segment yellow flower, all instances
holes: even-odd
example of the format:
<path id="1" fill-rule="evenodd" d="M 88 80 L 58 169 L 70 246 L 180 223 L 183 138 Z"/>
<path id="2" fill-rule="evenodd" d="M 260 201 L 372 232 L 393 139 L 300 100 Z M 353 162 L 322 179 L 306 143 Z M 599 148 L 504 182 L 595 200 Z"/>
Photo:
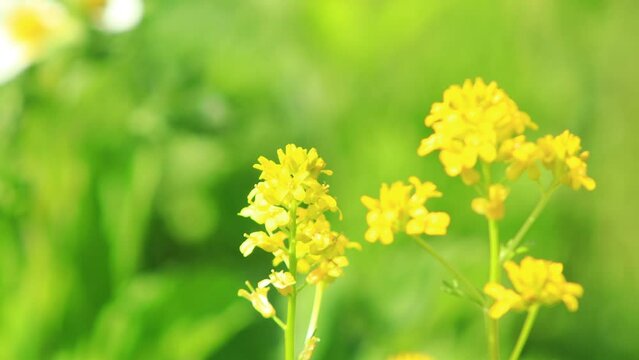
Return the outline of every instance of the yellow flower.
<path id="1" fill-rule="evenodd" d="M 254 232 L 250 234 L 244 234 L 246 239 L 240 246 L 240 252 L 246 257 L 250 255 L 257 246 L 265 251 L 272 253 L 279 249 L 284 249 L 284 241 L 287 237 L 286 233 L 280 232 L 270 235 L 262 231 Z"/>
<path id="2" fill-rule="evenodd" d="M 522 134 L 527 128 L 536 129 L 537 125 L 533 122 L 528 115 L 520 111 L 514 101 L 494 82 L 487 85 L 479 78 L 474 81 L 466 80 L 462 86 L 454 85 L 448 88 L 444 93 L 442 102 L 433 103 L 430 114 L 425 119 L 426 126 L 432 128 L 434 133 L 422 141 L 418 149 L 419 156 L 425 156 L 436 150 L 440 151 L 439 157 L 449 177 L 461 175 L 465 183 L 474 185 L 479 179 L 479 175 L 474 169 L 479 159 L 487 163 L 495 162 L 500 144 L 506 140 L 516 135 Z"/>
<path id="3" fill-rule="evenodd" d="M 526 171 L 530 179 L 537 181 L 540 177 L 541 173 L 537 163 L 541 157 L 541 153 L 536 143 L 527 141 L 524 135 L 521 135 L 514 138 L 505 140 L 500 147 L 500 158 L 509 164 L 506 170 L 506 175 L 509 180 L 516 180 L 525 171 Z"/>
<path id="4" fill-rule="evenodd" d="M 484 292 L 495 301 L 488 311 L 489 316 L 495 319 L 499 319 L 510 310 L 523 311 L 526 309 L 526 305 L 521 296 L 511 289 L 506 288 L 500 284 L 492 282 L 485 285 Z"/>
<path id="5" fill-rule="evenodd" d="M 489 219 L 498 220 L 503 218 L 504 214 L 504 202 L 508 196 L 509 190 L 501 184 L 490 185 L 489 189 L 488 198 L 481 197 L 473 199 L 471 205 L 473 210 L 477 213 L 485 216 Z"/>
<path id="6" fill-rule="evenodd" d="M 370 242 L 375 242 L 379 240 L 382 244 L 391 244 L 394 240 L 394 233 L 405 232 L 410 235 L 426 234 L 431 235 L 445 235 L 450 222 L 450 216 L 443 212 L 430 212 L 426 207 L 427 199 L 442 197 L 441 192 L 437 191 L 435 185 L 431 182 L 421 182 L 417 177 L 409 177 L 409 186 L 400 181 L 394 183 L 390 185 L 382 184 L 380 191 L 380 198 L 376 199 L 364 195 L 361 200 L 368 210 L 367 217 L 368 229 L 365 234 L 365 239 Z"/>
<path id="7" fill-rule="evenodd" d="M 300 354 L 298 358 L 300 360 L 311 360 L 313 354 L 317 346 L 317 343 L 321 341 L 318 337 L 314 336 L 313 336 L 305 342 L 305 345 L 303 350 Z"/>
<path id="8" fill-rule="evenodd" d="M 243 297 L 250 301 L 253 307 L 265 318 L 269 318 L 275 316 L 276 312 L 274 308 L 270 303 L 268 299 L 267 295 L 270 289 L 269 287 L 262 287 L 258 286 L 255 290 L 247 280 L 246 284 L 250 291 L 250 292 L 244 289 L 240 289 L 238 292 L 238 296 Z"/>
<path id="9" fill-rule="evenodd" d="M 289 209 L 295 204 L 303 203 L 309 205 L 313 204 L 318 205 L 324 210 L 337 211 L 336 202 L 328 193 L 328 187 L 319 183 L 318 178 L 320 174 L 332 175 L 331 171 L 324 169 L 326 165 L 325 161 L 319 157 L 317 152 L 314 148 L 307 150 L 289 143 L 284 150 L 278 148 L 278 163 L 263 157 L 258 158 L 258 163 L 253 167 L 261 171 L 260 180 L 262 180 L 256 187 L 256 192 L 260 194 L 270 203 L 276 206 L 282 206 Z"/>
<path id="10" fill-rule="evenodd" d="M 590 192 L 596 188 L 596 181 L 587 175 L 587 166 L 586 161 L 589 156 L 589 152 L 582 152 L 579 157 L 575 156 L 569 157 L 566 161 L 567 170 L 565 176 L 561 179 L 565 184 L 569 185 L 572 189 L 577 190 L 583 187 Z"/>
<path id="11" fill-rule="evenodd" d="M 548 135 L 538 140 L 536 145 L 540 148 L 542 162 L 546 168 L 552 171 L 556 179 L 576 190 L 582 187 L 590 191 L 595 189 L 596 185 L 596 181 L 587 175 L 587 166 L 586 162 L 589 156 L 588 151 L 581 151 L 581 139 L 567 130 L 557 136 Z"/>
<path id="12" fill-rule="evenodd" d="M 382 184 L 380 191 L 380 196 L 379 200 L 366 196 L 362 196 L 361 201 L 368 208 L 367 221 L 369 228 L 365 234 L 365 239 L 370 242 L 375 242 L 378 240 L 383 244 L 391 244 L 394 240 L 394 234 L 400 230 L 402 213 L 405 212 L 411 190 L 411 186 L 402 183 L 398 181 L 390 185 Z"/>
<path id="13" fill-rule="evenodd" d="M 258 224 L 264 224 L 267 230 L 272 233 L 274 231 L 278 228 L 284 227 L 288 224 L 290 220 L 288 212 L 286 209 L 272 204 L 255 188 L 249 195 L 248 201 L 250 205 L 242 209 L 239 214 L 241 216 L 250 218 Z"/>
<path id="14" fill-rule="evenodd" d="M 578 298 L 583 295 L 583 287 L 576 283 L 567 282 L 563 274 L 563 264 L 541 259 L 535 259 L 531 257 L 525 257 L 519 266 L 510 260 L 503 265 L 515 290 L 508 289 L 497 283 L 488 283 L 484 288 L 484 292 L 496 301 L 489 310 L 489 315 L 495 319 L 499 318 L 510 310 L 521 311 L 526 310 L 533 304 L 552 305 L 562 301 L 569 311 L 576 311 L 578 307 Z"/>
<path id="15" fill-rule="evenodd" d="M 389 357 L 388 360 L 433 360 L 433 358 L 427 355 L 416 353 L 403 353 L 405 354 L 400 354 Z"/>
<path id="16" fill-rule="evenodd" d="M 248 285 L 251 292 L 242 289 L 239 294 L 252 302 L 254 307 L 267 318 L 272 312 L 266 296 L 269 286 L 273 286 L 282 296 L 288 296 L 295 287 L 297 274 L 307 274 L 306 281 L 312 284 L 332 282 L 343 274 L 343 268 L 349 264 L 345 253 L 347 249 L 361 249 L 360 245 L 350 241 L 343 235 L 332 230 L 325 213 L 339 211 L 336 200 L 328 194 L 329 186 L 317 180 L 321 174 L 332 175 L 331 171 L 325 169 L 326 165 L 315 149 L 307 150 L 291 144 L 277 151 L 278 158 L 276 162 L 261 156 L 253 167 L 260 171 L 259 181 L 248 195 L 248 205 L 240 211 L 239 215 L 248 218 L 265 227 L 265 231 L 258 231 L 243 235 L 247 238 L 240 246 L 240 251 L 245 257 L 249 255 L 258 247 L 273 255 L 273 267 L 284 265 L 290 269 L 292 261 L 296 262 L 296 272 L 271 270 L 269 277 L 259 282 L 256 291 Z M 295 247 L 295 259 L 291 258 L 293 252 L 291 246 Z M 290 228 L 294 219 L 295 228 Z M 292 240 L 293 229 L 296 236 Z"/>
<path id="17" fill-rule="evenodd" d="M 339 277 L 343 274 L 343 268 L 349 265 L 348 259 L 344 256 L 340 256 L 322 261 L 310 272 L 306 278 L 307 282 L 311 284 L 316 284 L 320 282 L 331 282 L 335 279 Z"/>
<path id="18" fill-rule="evenodd" d="M 268 279 L 264 279 L 258 283 L 258 288 L 264 288 L 272 284 L 280 294 L 284 296 L 288 296 L 292 290 L 292 288 L 296 283 L 294 276 L 289 272 L 271 270 L 271 274 L 270 274 Z"/>

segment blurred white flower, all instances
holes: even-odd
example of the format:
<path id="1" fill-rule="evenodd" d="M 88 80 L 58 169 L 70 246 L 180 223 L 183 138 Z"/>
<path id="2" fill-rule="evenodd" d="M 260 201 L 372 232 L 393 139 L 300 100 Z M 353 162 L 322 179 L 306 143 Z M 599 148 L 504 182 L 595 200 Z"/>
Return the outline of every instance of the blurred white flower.
<path id="1" fill-rule="evenodd" d="M 60 3 L 50 0 L 0 0 L 0 84 L 9 81 L 33 63 L 39 60 L 53 49 L 68 42 L 75 37 L 77 26 L 66 10 Z"/>
<path id="2" fill-rule="evenodd" d="M 105 32 L 112 33 L 119 33 L 131 30 L 139 24 L 143 17 L 144 7 L 142 0 L 88 0 L 90 11 L 97 28 Z"/>
<path id="3" fill-rule="evenodd" d="M 6 32 L 0 28 L 0 84 L 7 82 L 12 79 L 25 69 L 30 63 L 26 56 L 26 52 L 15 44 L 15 43 Z"/>

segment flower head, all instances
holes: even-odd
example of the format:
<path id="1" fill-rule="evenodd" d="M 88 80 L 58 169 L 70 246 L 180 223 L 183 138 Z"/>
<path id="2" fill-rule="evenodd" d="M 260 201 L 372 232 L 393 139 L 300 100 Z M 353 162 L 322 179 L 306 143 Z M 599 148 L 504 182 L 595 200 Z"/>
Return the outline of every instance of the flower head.
<path id="1" fill-rule="evenodd" d="M 45 56 L 48 52 L 69 42 L 75 38 L 77 27 L 68 12 L 59 2 L 50 0 L 32 0 L 22 1 L 10 0 L 0 5 L 0 55 L 0 83 L 10 80 L 33 63 Z"/>
<path id="2" fill-rule="evenodd" d="M 250 292 L 242 290 L 240 295 L 252 301 L 255 308 L 266 317 L 271 312 L 265 295 L 269 286 L 273 286 L 283 297 L 291 295 L 298 280 L 298 275 L 306 274 L 306 282 L 310 284 L 329 283 L 341 276 L 348 263 L 346 249 L 359 249 L 361 245 L 350 241 L 343 235 L 333 230 L 325 213 L 339 211 L 336 200 L 328 192 L 329 186 L 319 181 L 320 175 L 332 175 L 331 171 L 325 169 L 326 164 L 314 148 L 309 150 L 290 144 L 277 151 L 277 162 L 261 156 L 253 167 L 260 171 L 259 181 L 248 195 L 248 205 L 241 210 L 239 215 L 250 219 L 263 226 L 265 231 L 258 231 L 243 235 L 246 239 L 240 246 L 240 252 L 246 257 L 258 248 L 273 254 L 273 267 L 284 265 L 289 270 L 272 270 L 268 278 L 259 282 L 257 289 Z"/>
<path id="3" fill-rule="evenodd" d="M 326 165 L 325 161 L 319 157 L 317 152 L 314 148 L 307 150 L 289 143 L 284 150 L 278 149 L 278 162 L 272 161 L 263 156 L 258 159 L 258 163 L 254 165 L 254 169 L 261 170 L 260 181 L 249 195 L 249 202 L 259 197 L 271 205 L 288 209 L 292 208 L 294 204 L 303 204 L 318 207 L 317 211 L 322 212 L 327 210 L 332 211 L 338 211 L 335 199 L 328 194 L 328 186 L 319 182 L 318 178 L 320 174 L 331 175 L 332 171 L 324 169 Z"/>
<path id="4" fill-rule="evenodd" d="M 589 152 L 585 151 L 581 151 L 581 139 L 567 130 L 557 136 L 548 135 L 539 139 L 536 144 L 540 150 L 540 154 L 541 160 L 544 166 L 553 172 L 554 177 L 559 181 L 569 186 L 575 190 L 583 188 L 590 191 L 595 189 L 596 185 L 596 181 L 587 175 L 587 160 L 589 156 Z"/>
<path id="5" fill-rule="evenodd" d="M 253 306 L 264 318 L 268 318 L 273 317 L 276 313 L 275 309 L 270 303 L 267 296 L 270 288 L 266 286 L 262 287 L 260 286 L 256 289 L 253 288 L 251 284 L 247 280 L 246 284 L 250 291 L 241 288 L 238 292 L 238 296 L 243 297 L 250 301 Z"/>
<path id="6" fill-rule="evenodd" d="M 522 173 L 526 172 L 530 179 L 537 181 L 540 177 L 541 173 L 538 164 L 541 154 L 539 148 L 535 142 L 527 141 L 524 135 L 520 135 L 511 139 L 507 139 L 502 143 L 499 151 L 500 159 L 509 164 L 506 170 L 506 175 L 509 180 L 516 180 Z"/>
<path id="7" fill-rule="evenodd" d="M 110 33 L 119 33 L 129 31 L 136 27 L 142 19 L 144 12 L 144 4 L 142 0 L 84 0 L 85 6 L 95 25 L 100 30 Z"/>
<path id="8" fill-rule="evenodd" d="M 537 126 L 526 113 L 521 112 L 513 100 L 494 82 L 486 84 L 479 78 L 474 81 L 466 80 L 462 86 L 454 85 L 448 88 L 444 93 L 442 102 L 433 103 L 430 114 L 425 119 L 426 126 L 432 128 L 434 133 L 422 141 L 418 149 L 419 156 L 425 156 L 434 151 L 440 150 L 439 158 L 449 176 L 456 176 L 461 175 L 466 183 L 473 183 L 479 180 L 479 174 L 474 169 L 479 159 L 487 163 L 493 163 L 497 158 L 499 146 L 506 140 L 523 133 L 527 128 L 536 129 Z"/>
<path id="9" fill-rule="evenodd" d="M 281 295 L 286 296 L 292 291 L 292 287 L 297 283 L 294 277 L 290 272 L 280 271 L 271 270 L 271 274 L 270 274 L 268 279 L 264 279 L 258 283 L 258 288 L 263 288 L 271 285 L 276 288 Z"/>
<path id="10" fill-rule="evenodd" d="M 484 292 L 496 301 L 489 310 L 489 315 L 495 319 L 499 318 L 510 310 L 523 311 L 535 304 L 546 305 L 552 305 L 559 302 L 563 302 L 569 311 L 576 311 L 578 307 L 578 298 L 583 295 L 583 287 L 576 283 L 567 282 L 563 274 L 563 264 L 541 259 L 535 259 L 531 257 L 525 257 L 519 265 L 511 261 L 505 262 L 504 267 L 515 290 L 508 289 L 497 283 L 488 283 L 484 288 Z"/>
<path id="11" fill-rule="evenodd" d="M 504 202 L 508 196 L 509 190 L 501 184 L 494 184 L 489 187 L 488 197 L 481 197 L 473 199 L 471 205 L 473 210 L 477 213 L 485 216 L 489 219 L 498 220 L 504 217 Z"/>
<path id="12" fill-rule="evenodd" d="M 250 234 L 244 234 L 246 239 L 240 246 L 241 253 L 246 257 L 250 255 L 257 246 L 267 252 L 271 252 L 271 253 L 284 248 L 284 241 L 287 237 L 286 233 L 280 232 L 270 235 L 262 231 L 254 232 Z"/>
<path id="13" fill-rule="evenodd" d="M 445 235 L 450 221 L 450 216 L 443 212 L 431 212 L 426 207 L 426 203 L 429 199 L 443 196 L 440 192 L 436 190 L 436 186 L 431 182 L 421 182 L 417 177 L 411 177 L 408 184 L 399 181 L 390 185 L 382 184 L 379 199 L 363 196 L 361 200 L 368 210 L 367 217 L 368 229 L 365 235 L 366 241 L 375 242 L 379 240 L 382 244 L 391 244 L 394 240 L 394 235 L 399 232 L 405 232 L 410 235 L 426 234 L 431 235 Z"/>

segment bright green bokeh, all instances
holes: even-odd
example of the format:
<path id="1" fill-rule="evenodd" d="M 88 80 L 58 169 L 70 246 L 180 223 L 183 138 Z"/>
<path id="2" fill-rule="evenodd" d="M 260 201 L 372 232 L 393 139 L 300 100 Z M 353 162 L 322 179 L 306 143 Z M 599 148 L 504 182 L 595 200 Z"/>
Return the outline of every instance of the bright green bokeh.
<path id="1" fill-rule="evenodd" d="M 497 81 L 540 126 L 540 134 L 572 130 L 592 154 L 588 169 L 599 185 L 594 193 L 561 189 L 527 237 L 534 255 L 565 263 L 567 278 L 585 285 L 580 311 L 572 315 L 560 306 L 542 310 L 523 357 L 527 359 L 629 359 L 639 357 L 639 312 L 635 304 L 639 288 L 639 222 L 637 218 L 639 163 L 636 87 L 639 82 L 639 7 L 635 1 L 440 1 L 408 0 L 404 1 L 150 0 L 142 26 L 121 36 L 90 33 L 85 43 L 56 54 L 0 88 L 0 359 L 279 359 L 283 349 L 281 332 L 235 295 L 245 279 L 258 282 L 268 271 L 269 257 L 259 252 L 244 260 L 238 250 L 243 234 L 258 227 L 237 215 L 259 174 L 250 167 L 260 154 L 274 158 L 276 149 L 290 143 L 316 148 L 336 173 L 329 180 L 345 219 L 335 227 L 362 244 L 365 225 L 361 194 L 376 194 L 380 184 L 414 175 L 436 182 L 445 195 L 433 205 L 452 214 L 450 234 L 431 242 L 480 285 L 487 280 L 487 232 L 485 221 L 469 209 L 473 192 L 456 179 L 446 177 L 436 157 L 421 158 L 415 153 L 420 139 L 429 133 L 422 120 L 447 86 L 478 76 Z M 381 359 L 401 351 L 423 351 L 439 359 L 476 359 L 485 356 L 484 323 L 475 307 L 440 290 L 447 274 L 405 237 L 390 246 L 363 244 L 363 251 L 353 254 L 345 276 L 328 288 L 319 330 L 320 344 L 315 359 Z M 537 200 L 535 185 L 520 180 L 509 200 L 501 234 L 512 236 Z M 524 316 L 516 313 L 502 322 L 502 353 L 509 352 Z M 303 293 L 301 303 L 309 303 L 311 293 Z M 304 322 L 310 304 L 300 309 Z"/>

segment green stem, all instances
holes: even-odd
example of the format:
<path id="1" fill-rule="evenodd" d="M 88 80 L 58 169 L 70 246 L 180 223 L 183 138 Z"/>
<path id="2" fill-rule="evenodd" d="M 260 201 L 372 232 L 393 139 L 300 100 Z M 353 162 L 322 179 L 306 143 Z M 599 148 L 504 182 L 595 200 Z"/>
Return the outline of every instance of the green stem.
<path id="1" fill-rule="evenodd" d="M 444 258 L 426 241 L 420 237 L 414 236 L 413 238 L 417 243 L 420 246 L 424 249 L 436 260 L 456 278 L 460 281 L 467 291 L 470 291 L 475 299 L 480 305 L 484 305 L 485 300 L 481 292 L 459 271 L 453 266 Z"/>
<path id="2" fill-rule="evenodd" d="M 286 331 L 286 325 L 280 318 L 275 315 L 272 318 L 275 323 L 283 330 Z"/>
<path id="3" fill-rule="evenodd" d="M 484 313 L 484 318 L 486 327 L 488 346 L 490 355 L 490 359 L 495 360 L 499 360 L 500 356 L 499 347 L 499 330 L 498 321 L 494 319 L 489 316 L 487 310 Z"/>
<path id="4" fill-rule="evenodd" d="M 489 231 L 490 260 L 489 281 L 499 283 L 500 281 L 500 275 L 501 271 L 499 257 L 500 248 L 499 235 L 499 231 L 497 221 L 493 219 L 488 219 Z"/>
<path id="5" fill-rule="evenodd" d="M 538 202 L 530 214 L 516 234 L 507 244 L 501 256 L 500 262 L 503 263 L 511 259 L 515 256 L 515 252 L 520 245 L 527 233 L 547 204 L 552 195 L 557 188 L 557 186 L 553 185 L 548 190 L 543 192 Z"/>
<path id="6" fill-rule="evenodd" d="M 499 283 L 500 281 L 500 250 L 499 231 L 497 221 L 493 219 L 488 219 L 489 235 L 489 252 L 490 256 L 489 263 L 489 281 Z M 490 359 L 495 360 L 499 360 L 500 356 L 499 335 L 499 321 L 488 316 L 487 311 L 484 313 L 487 332 L 487 337 Z M 488 194 L 492 181 L 492 173 L 490 164 L 482 161 L 482 170 L 484 177 L 484 185 L 486 189 L 486 194 Z"/>
<path id="7" fill-rule="evenodd" d="M 285 360 L 295 360 L 295 328 L 297 290 L 294 285 L 291 292 L 288 297 L 287 322 L 285 333 Z M 289 210 L 290 222 L 289 251 L 289 272 L 296 278 L 297 272 L 296 239 L 297 203 Z"/>
<path id="8" fill-rule="evenodd" d="M 499 252 L 500 248 L 499 237 L 499 231 L 497 223 L 494 219 L 488 219 L 489 231 L 490 261 L 489 281 L 499 283 L 500 281 L 500 271 Z M 500 359 L 499 344 L 499 323 L 497 319 L 487 318 L 488 342 L 491 359 L 496 360 Z"/>
<path id="9" fill-rule="evenodd" d="M 518 360 L 525 345 L 535 321 L 539 310 L 540 304 L 536 304 L 531 306 L 529 310 L 525 321 L 517 341 L 509 360 Z"/>
<path id="10" fill-rule="evenodd" d="M 314 299 L 311 316 L 308 327 L 305 340 L 307 341 L 316 334 L 317 326 L 321 305 L 323 292 L 325 287 L 325 283 L 320 281 L 316 286 Z"/>

